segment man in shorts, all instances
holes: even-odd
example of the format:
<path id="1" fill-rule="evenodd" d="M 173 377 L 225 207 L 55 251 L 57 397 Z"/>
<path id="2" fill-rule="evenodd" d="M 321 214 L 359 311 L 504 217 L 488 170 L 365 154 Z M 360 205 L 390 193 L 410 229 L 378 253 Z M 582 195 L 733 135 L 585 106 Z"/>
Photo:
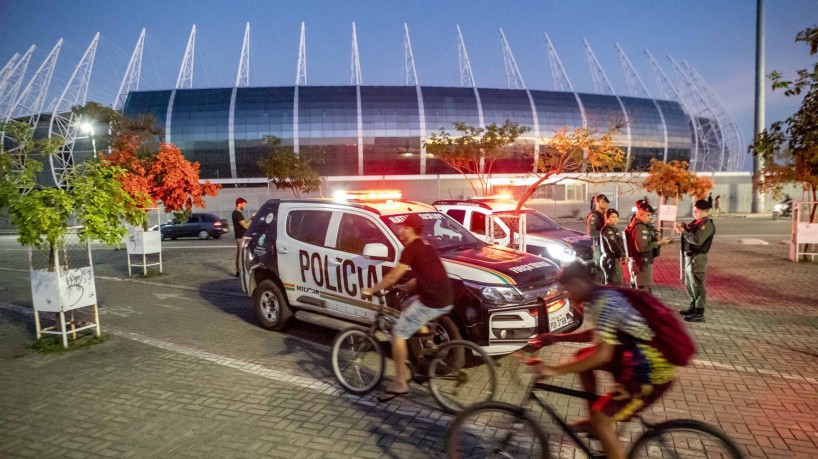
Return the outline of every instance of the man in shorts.
<path id="1" fill-rule="evenodd" d="M 428 322 L 446 314 L 452 310 L 454 294 L 450 280 L 436 251 L 429 243 L 422 239 L 424 221 L 416 214 L 408 214 L 406 218 L 400 225 L 400 236 L 405 246 L 397 266 L 386 274 L 383 279 L 371 288 L 362 290 L 363 296 L 370 296 L 374 293 L 390 287 L 400 280 L 409 269 L 413 271 L 417 294 L 410 299 L 393 329 L 392 354 L 395 367 L 395 378 L 385 391 L 385 395 L 378 399 L 383 402 L 408 393 L 408 370 L 404 363 L 408 357 L 407 340 Z"/>
<path id="2" fill-rule="evenodd" d="M 616 385 L 613 391 L 593 402 L 589 402 L 590 421 L 581 421 L 575 425 L 578 430 L 592 431 L 601 443 L 608 458 L 615 459 L 624 458 L 627 452 L 618 439 L 615 429 L 615 422 L 625 421 L 658 400 L 670 387 L 676 376 L 675 366 L 667 361 L 650 343 L 655 333 L 637 310 L 623 294 L 612 289 L 604 288 L 593 283 L 589 268 L 581 262 L 575 262 L 565 267 L 561 275 L 560 282 L 565 289 L 572 304 L 583 306 L 593 328 L 568 334 L 556 335 L 543 334 L 537 338 L 541 345 L 549 345 L 558 342 L 593 342 L 593 346 L 580 350 L 573 361 L 555 366 L 540 364 L 534 366 L 535 373 L 540 377 L 574 373 L 579 373 L 583 388 L 588 392 L 596 393 L 596 378 L 593 370 L 603 370 L 612 374 Z"/>

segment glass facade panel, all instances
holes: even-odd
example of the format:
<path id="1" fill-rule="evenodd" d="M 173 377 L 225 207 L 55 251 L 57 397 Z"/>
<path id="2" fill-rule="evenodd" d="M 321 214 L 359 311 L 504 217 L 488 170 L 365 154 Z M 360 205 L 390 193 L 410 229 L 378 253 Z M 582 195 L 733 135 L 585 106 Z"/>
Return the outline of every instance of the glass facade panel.
<path id="1" fill-rule="evenodd" d="M 383 87 L 367 86 L 361 88 L 364 155 L 364 175 L 420 174 L 420 125 L 417 92 L 416 87 Z"/>
<path id="2" fill-rule="evenodd" d="M 451 134 L 454 130 L 454 123 L 461 122 L 471 126 L 478 126 L 480 121 L 475 93 L 473 88 L 429 87 L 422 87 L 426 128 L 425 138 L 434 133 L 438 133 L 441 127 Z M 426 174 L 452 174 L 457 172 L 439 160 L 432 158 L 427 158 L 426 169 Z"/>
<path id="3" fill-rule="evenodd" d="M 582 118 L 579 106 L 573 93 L 544 91 L 532 91 L 531 92 L 537 111 L 541 137 L 547 138 L 552 137 L 560 129 L 564 127 L 571 129 L 582 127 Z"/>
<path id="4" fill-rule="evenodd" d="M 313 166 L 322 175 L 342 176 L 347 175 L 358 175 L 358 152 L 357 95 L 355 86 L 329 87 L 320 87 L 300 86 L 299 91 L 299 142 L 301 146 L 323 151 L 324 163 Z"/>
<path id="5" fill-rule="evenodd" d="M 232 178 L 229 158 L 228 139 L 229 112 L 232 88 L 220 89 L 177 89 L 172 112 L 171 142 L 180 148 L 187 160 L 200 163 L 201 176 L 209 178 Z"/>
<path id="6" fill-rule="evenodd" d="M 167 110 L 170 97 L 172 91 L 168 90 L 164 91 L 130 92 L 123 107 L 123 112 L 124 116 L 135 118 L 143 114 L 154 116 L 156 126 L 164 130 L 166 122 Z"/>
<path id="7" fill-rule="evenodd" d="M 628 113 L 631 136 L 631 169 L 646 169 L 649 165 L 651 158 L 663 159 L 665 146 L 664 135 L 664 128 L 662 119 L 652 99 L 628 97 L 621 97 L 622 102 L 625 106 Z M 627 130 L 623 128 L 621 132 L 627 136 Z"/>
<path id="8" fill-rule="evenodd" d="M 531 171 L 533 163 L 534 120 L 530 101 L 525 90 L 500 89 L 480 89 L 479 91 L 484 114 L 484 120 L 487 126 L 493 123 L 501 127 L 507 119 L 522 126 L 528 127 L 530 131 L 512 147 L 507 149 L 506 156 L 497 160 L 493 165 L 492 173 L 506 173 Z"/>
<path id="9" fill-rule="evenodd" d="M 668 156 L 667 161 L 675 160 L 686 161 L 690 162 L 693 158 L 693 144 L 694 140 L 693 131 L 689 117 L 677 102 L 657 100 L 664 116 L 668 131 Z"/>
<path id="10" fill-rule="evenodd" d="M 293 123 L 294 87 L 276 87 L 274 88 L 239 88 L 236 95 L 234 123 L 235 156 L 237 173 L 238 177 L 258 177 L 263 175 L 258 165 L 259 161 L 267 155 L 267 148 L 264 142 L 265 136 L 275 136 L 279 138 L 283 147 L 293 147 Z"/>

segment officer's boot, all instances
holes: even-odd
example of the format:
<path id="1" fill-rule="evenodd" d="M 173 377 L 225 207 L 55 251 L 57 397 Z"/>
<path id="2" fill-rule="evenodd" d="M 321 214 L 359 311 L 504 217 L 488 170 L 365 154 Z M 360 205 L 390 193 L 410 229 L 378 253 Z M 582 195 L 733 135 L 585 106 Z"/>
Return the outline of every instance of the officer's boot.
<path id="1" fill-rule="evenodd" d="M 685 317 L 684 320 L 688 322 L 705 322 L 704 311 L 704 309 L 696 309 L 694 313 Z"/>
<path id="2" fill-rule="evenodd" d="M 697 309 L 696 311 L 695 304 L 691 303 L 688 309 L 680 311 L 679 311 L 682 316 L 687 317 L 692 315 L 696 313 Z"/>

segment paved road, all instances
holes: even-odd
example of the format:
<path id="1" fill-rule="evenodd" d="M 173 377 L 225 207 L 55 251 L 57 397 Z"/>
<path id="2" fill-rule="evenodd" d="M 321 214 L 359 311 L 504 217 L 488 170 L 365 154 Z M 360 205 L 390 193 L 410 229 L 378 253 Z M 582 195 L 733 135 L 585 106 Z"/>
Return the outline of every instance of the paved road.
<path id="1" fill-rule="evenodd" d="M 34 336 L 26 253 L 9 236 L 0 236 L 0 456 L 5 457 L 399 457 L 440 457 L 442 437 L 451 418 L 441 413 L 423 386 L 413 386 L 413 396 L 381 405 L 372 396 L 356 397 L 341 393 L 329 370 L 329 345 L 335 331 L 297 323 L 281 334 L 260 329 L 232 271 L 233 240 L 178 240 L 164 244 L 165 275 L 128 279 L 124 252 L 100 247 L 93 250 L 102 327 L 113 336 L 104 344 L 67 354 L 39 355 L 26 348 Z M 818 266 L 786 261 L 786 223 L 758 219 L 728 218 L 718 219 L 718 238 L 714 244 L 708 276 L 711 304 L 706 323 L 692 326 L 700 347 L 695 365 L 681 370 L 680 382 L 649 415 L 651 419 L 694 417 L 719 425 L 739 442 L 750 457 L 814 457 L 818 452 L 818 285 Z M 673 247 L 665 250 L 656 265 L 657 294 L 676 308 L 687 304 L 678 280 L 678 258 Z M 501 360 L 501 399 L 518 402 L 529 379 L 510 357 Z M 554 395 L 553 402 L 571 420 L 584 416 L 583 404 Z M 577 348 L 558 344 L 542 352 L 544 359 L 557 362 L 570 358 Z M 770 245 L 738 244 L 754 238 Z M 577 385 L 573 377 L 558 380 L 566 385 Z M 573 455 L 566 444 L 561 454 Z"/>

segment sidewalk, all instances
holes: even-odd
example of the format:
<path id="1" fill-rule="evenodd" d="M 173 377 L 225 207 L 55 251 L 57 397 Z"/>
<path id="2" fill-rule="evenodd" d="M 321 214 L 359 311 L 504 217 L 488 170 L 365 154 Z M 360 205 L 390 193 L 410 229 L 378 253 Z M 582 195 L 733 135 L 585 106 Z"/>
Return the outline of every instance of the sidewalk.
<path id="1" fill-rule="evenodd" d="M 424 386 L 412 385 L 413 395 L 380 405 L 373 395 L 354 397 L 341 392 L 329 370 L 329 348 L 335 332 L 298 322 L 280 334 L 261 329 L 232 272 L 233 245 L 230 239 L 169 245 L 164 256 L 166 275 L 126 280 L 125 252 L 102 248 L 93 250 L 103 330 L 111 334 L 111 340 L 90 349 L 55 355 L 38 355 L 22 346 L 34 338 L 25 250 L 0 250 L 0 457 L 327 457 L 442 457 L 442 442 L 451 417 L 441 413 Z M 683 417 L 700 419 L 724 429 L 753 458 L 814 458 L 818 449 L 818 265 L 790 262 L 777 237 L 767 237 L 768 245 L 741 245 L 727 237 L 713 243 L 707 280 L 709 304 L 706 323 L 690 325 L 700 347 L 694 365 L 680 370 L 680 382 L 646 415 L 652 420 Z M 688 301 L 679 280 L 678 245 L 665 246 L 655 265 L 656 294 L 672 307 L 683 309 Z M 499 399 L 519 404 L 527 379 L 518 380 L 521 371 L 511 358 L 501 359 Z M 584 404 L 557 395 L 552 401 L 571 421 L 585 415 Z M 558 345 L 541 352 L 543 359 L 554 362 L 572 359 L 576 346 Z M 577 386 L 576 378 L 564 377 L 557 382 Z M 559 454 L 569 456 L 574 453 L 565 445 Z"/>

